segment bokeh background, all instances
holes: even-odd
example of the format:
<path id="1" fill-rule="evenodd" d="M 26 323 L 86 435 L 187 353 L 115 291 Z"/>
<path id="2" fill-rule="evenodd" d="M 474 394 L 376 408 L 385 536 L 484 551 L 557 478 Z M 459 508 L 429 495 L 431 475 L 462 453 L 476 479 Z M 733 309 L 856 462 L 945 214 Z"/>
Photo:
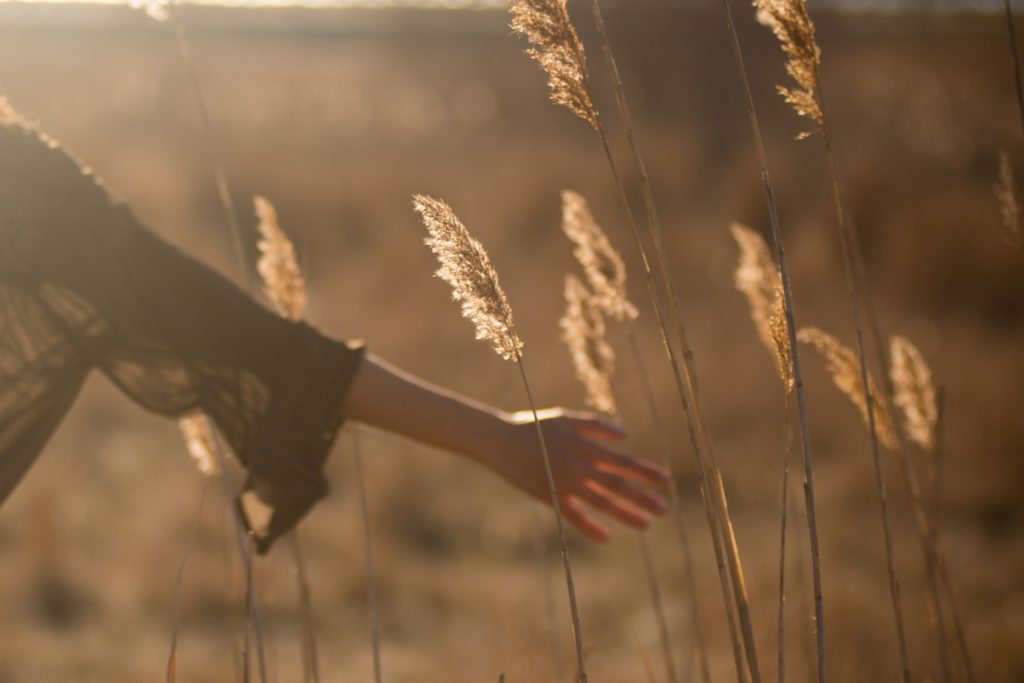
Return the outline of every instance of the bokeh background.
<path id="1" fill-rule="evenodd" d="M 492 254 L 520 324 L 536 394 L 544 404 L 580 407 L 581 395 L 557 332 L 563 276 L 575 266 L 559 224 L 559 190 L 583 192 L 636 275 L 639 270 L 600 146 L 586 125 L 547 101 L 544 80 L 497 10 L 229 9 L 185 7 L 182 13 L 247 236 L 254 243 L 251 195 L 266 194 L 299 248 L 312 292 L 311 320 L 332 335 L 364 338 L 375 352 L 418 375 L 510 410 L 525 407 L 516 372 L 477 341 L 438 279 L 409 198 L 416 191 L 445 198 Z M 944 545 L 981 681 L 1024 682 L 1024 255 L 1008 247 L 993 190 L 999 148 L 1024 167 L 1004 21 L 998 13 L 940 12 L 843 13 L 812 5 L 824 54 L 824 79 L 850 211 L 860 230 L 884 325 L 922 348 L 947 396 L 943 463 Z M 736 517 L 765 673 L 772 677 L 782 453 L 782 400 L 773 367 L 730 280 L 737 253 L 727 228 L 733 219 L 768 228 L 758 172 L 722 16 L 716 3 L 609 2 L 608 19 L 648 161 L 706 392 L 709 418 Z M 203 480 L 186 455 L 174 423 L 143 413 L 97 374 L 28 477 L 0 510 L 0 682 L 161 680 L 173 621 L 175 577 L 196 520 Z M 384 434 L 361 432 L 377 567 L 385 681 L 553 681 L 543 604 L 544 567 L 536 557 L 531 519 L 540 508 L 470 463 Z M 204 128 L 170 28 L 126 7 L 4 5 L 0 5 L 0 88 L 13 104 L 78 154 L 158 233 L 237 280 L 239 275 L 217 201 Z M 869 443 L 855 411 L 832 387 L 818 358 L 806 356 L 817 483 L 831 681 L 895 680 L 897 665 Z M 798 320 L 853 340 L 821 146 L 792 140 L 803 127 L 773 92 L 785 76 L 775 41 L 741 2 L 738 21 L 763 122 L 793 271 Z M 303 523 L 324 681 L 371 681 L 369 620 L 351 432 L 345 431 L 328 465 L 333 492 Z M 645 659 L 663 679 L 636 537 L 625 530 L 604 547 L 571 538 L 593 681 L 646 681 Z M 212 484 L 181 590 L 178 681 L 236 681 L 241 587 L 223 493 Z M 734 679 L 717 580 L 685 432 L 638 278 L 633 281 L 648 364 L 654 371 L 696 556 L 698 594 L 712 649 L 713 681 Z M 257 564 L 274 681 L 300 681 L 300 619 L 290 557 L 283 546 Z M 919 680 L 937 680 L 927 632 L 921 559 L 897 462 L 886 461 L 914 670 Z M 686 670 L 693 636 L 681 555 L 665 520 L 651 532 L 680 668 Z M 805 533 L 790 535 L 790 680 L 806 680 L 811 643 Z M 633 366 L 623 354 L 617 388 L 633 452 L 658 456 Z M 569 3 L 592 57 L 596 102 L 614 123 L 614 108 L 584 3 Z M 568 616 L 555 573 L 561 615 L 557 641 L 569 668 Z M 629 165 L 617 124 L 612 149 Z"/>

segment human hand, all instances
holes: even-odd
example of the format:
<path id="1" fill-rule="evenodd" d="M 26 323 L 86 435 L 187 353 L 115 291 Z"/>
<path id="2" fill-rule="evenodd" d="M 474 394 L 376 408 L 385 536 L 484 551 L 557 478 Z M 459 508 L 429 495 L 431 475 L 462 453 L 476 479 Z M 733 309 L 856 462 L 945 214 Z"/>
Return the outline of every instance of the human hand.
<path id="1" fill-rule="evenodd" d="M 590 539 L 604 543 L 612 536 L 610 530 L 593 516 L 594 510 L 604 513 L 633 528 L 644 529 L 650 523 L 650 515 L 662 515 L 668 507 L 662 498 L 644 489 L 639 484 L 666 487 L 669 474 L 661 467 L 643 459 L 613 451 L 606 443 L 620 440 L 626 435 L 621 428 L 593 414 L 553 408 L 537 412 L 547 447 L 560 508 L 564 518 Z M 550 505 L 551 498 L 532 411 L 523 411 L 507 416 L 508 437 L 484 459 L 484 464 L 521 490 Z"/>

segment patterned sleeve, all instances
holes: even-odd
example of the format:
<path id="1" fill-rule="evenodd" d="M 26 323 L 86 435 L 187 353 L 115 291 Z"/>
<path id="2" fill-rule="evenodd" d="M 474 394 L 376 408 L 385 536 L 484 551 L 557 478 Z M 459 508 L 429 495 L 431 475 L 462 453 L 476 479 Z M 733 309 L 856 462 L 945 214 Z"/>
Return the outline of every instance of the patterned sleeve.
<path id="1" fill-rule="evenodd" d="M 21 122 L 0 102 L 0 502 L 11 492 L 72 403 L 88 371 L 99 368 L 139 405 L 173 418 L 200 410 L 210 416 L 249 474 L 242 493 L 253 491 L 271 512 L 268 526 L 256 533 L 257 549 L 265 553 L 274 539 L 291 528 L 327 491 L 322 465 L 342 423 L 341 403 L 363 357 L 361 344 L 333 341 L 305 324 L 286 321 L 254 302 L 227 280 L 144 229 L 128 208 L 112 199 L 99 181 L 52 141 Z"/>

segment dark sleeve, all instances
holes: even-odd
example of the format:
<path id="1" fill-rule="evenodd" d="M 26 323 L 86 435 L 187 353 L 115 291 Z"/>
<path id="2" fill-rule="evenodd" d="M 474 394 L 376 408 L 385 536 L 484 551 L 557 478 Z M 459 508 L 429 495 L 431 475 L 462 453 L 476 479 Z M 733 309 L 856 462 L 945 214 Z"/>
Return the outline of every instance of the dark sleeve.
<path id="1" fill-rule="evenodd" d="M 89 369 L 98 367 L 137 403 L 161 414 L 177 417 L 200 410 L 211 417 L 249 474 L 246 484 L 272 512 L 268 527 L 256 538 L 259 551 L 264 552 L 275 538 L 292 527 L 327 490 L 322 465 L 342 422 L 341 404 L 362 357 L 362 345 L 331 340 L 307 325 L 284 320 L 259 305 L 226 280 L 144 229 L 127 207 L 112 200 L 102 185 L 60 148 L 28 128 L 8 122 L 0 125 L 0 426 L 0 501 L 11 491 L 70 405 Z"/>

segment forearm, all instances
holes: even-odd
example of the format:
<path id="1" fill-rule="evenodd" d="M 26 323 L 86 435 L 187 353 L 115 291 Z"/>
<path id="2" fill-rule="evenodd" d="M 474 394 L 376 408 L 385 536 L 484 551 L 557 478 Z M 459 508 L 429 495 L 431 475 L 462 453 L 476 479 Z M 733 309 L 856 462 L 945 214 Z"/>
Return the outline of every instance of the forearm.
<path id="1" fill-rule="evenodd" d="M 367 353 L 342 405 L 345 417 L 407 437 L 425 444 L 483 461 L 498 443 L 510 438 L 511 416 L 497 409 L 424 381 L 394 367 L 377 357 Z"/>

